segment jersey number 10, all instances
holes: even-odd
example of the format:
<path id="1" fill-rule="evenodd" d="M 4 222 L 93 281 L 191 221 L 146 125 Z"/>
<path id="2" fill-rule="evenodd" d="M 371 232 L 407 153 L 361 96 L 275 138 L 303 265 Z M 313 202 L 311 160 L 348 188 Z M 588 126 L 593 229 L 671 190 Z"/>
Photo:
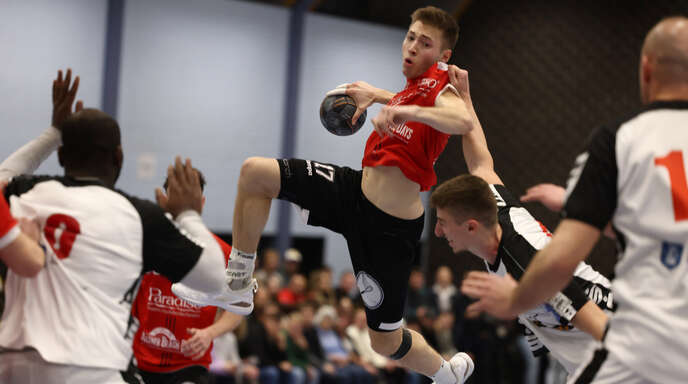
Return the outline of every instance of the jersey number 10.
<path id="1" fill-rule="evenodd" d="M 688 220 L 688 184 L 686 180 L 686 173 L 683 158 L 682 151 L 671 151 L 666 156 L 655 158 L 655 166 L 665 167 L 668 171 L 670 180 L 673 206 L 675 221 Z"/>

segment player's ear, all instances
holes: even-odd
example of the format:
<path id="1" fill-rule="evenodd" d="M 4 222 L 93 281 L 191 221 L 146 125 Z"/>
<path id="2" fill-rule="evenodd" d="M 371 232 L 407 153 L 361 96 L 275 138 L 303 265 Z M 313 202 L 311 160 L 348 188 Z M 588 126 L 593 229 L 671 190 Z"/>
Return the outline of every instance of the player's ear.
<path id="1" fill-rule="evenodd" d="M 466 228 L 468 231 L 469 232 L 474 232 L 478 229 L 479 225 L 478 221 L 474 219 L 470 219 L 465 222 Z"/>
<path id="2" fill-rule="evenodd" d="M 450 49 L 444 49 L 441 54 L 440 56 L 440 60 L 439 61 L 446 63 L 448 63 L 449 59 L 450 59 L 452 54 L 452 50 Z"/>

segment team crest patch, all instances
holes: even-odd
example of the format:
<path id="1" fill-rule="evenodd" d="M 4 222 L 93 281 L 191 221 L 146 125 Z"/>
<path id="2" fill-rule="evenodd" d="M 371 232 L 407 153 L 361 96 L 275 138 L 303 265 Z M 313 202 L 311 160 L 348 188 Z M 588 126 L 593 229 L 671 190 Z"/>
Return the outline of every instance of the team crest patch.
<path id="1" fill-rule="evenodd" d="M 664 241 L 662 244 L 661 261 L 664 265 L 666 267 L 670 270 L 674 269 L 680 262 L 682 257 L 683 249 L 683 244 L 672 243 Z"/>
<path id="2" fill-rule="evenodd" d="M 369 309 L 376 309 L 381 305 L 384 299 L 384 293 L 378 282 L 371 276 L 364 271 L 360 271 L 357 275 L 356 279 L 358 288 L 365 306 Z"/>

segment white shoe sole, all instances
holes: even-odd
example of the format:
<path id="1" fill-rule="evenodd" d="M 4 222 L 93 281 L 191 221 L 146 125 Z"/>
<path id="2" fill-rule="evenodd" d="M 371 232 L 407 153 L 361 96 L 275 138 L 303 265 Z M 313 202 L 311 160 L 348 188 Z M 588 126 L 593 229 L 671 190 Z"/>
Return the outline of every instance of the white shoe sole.
<path id="1" fill-rule="evenodd" d="M 254 307 L 253 300 L 253 294 L 257 288 L 257 284 L 255 280 L 246 288 L 238 292 L 233 291 L 226 287 L 222 292 L 210 293 L 201 292 L 190 288 L 180 283 L 172 284 L 171 288 L 173 293 L 180 298 L 194 304 L 204 306 L 213 306 L 221 308 L 229 312 L 235 313 L 244 316 L 248 315 L 252 312 Z"/>

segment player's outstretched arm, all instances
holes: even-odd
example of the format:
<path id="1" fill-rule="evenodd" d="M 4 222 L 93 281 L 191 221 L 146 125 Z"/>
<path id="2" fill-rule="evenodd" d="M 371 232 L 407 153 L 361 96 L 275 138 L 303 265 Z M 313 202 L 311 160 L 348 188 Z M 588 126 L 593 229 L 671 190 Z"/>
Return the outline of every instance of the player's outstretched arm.
<path id="1" fill-rule="evenodd" d="M 383 107 L 381 111 L 372 121 L 376 131 L 381 135 L 392 135 L 391 128 L 407 121 L 417 121 L 428 125 L 441 132 L 452 135 L 462 135 L 467 133 L 473 129 L 474 122 L 468 111 L 464 101 L 451 91 L 445 91 L 435 100 L 435 106 L 429 107 L 423 107 L 415 105 L 407 105 L 387 106 Z"/>
<path id="2" fill-rule="evenodd" d="M 188 333 L 192 335 L 189 339 L 182 341 L 181 352 L 187 357 L 189 357 L 193 360 L 197 360 L 204 356 L 210 346 L 211 342 L 216 338 L 235 329 L 240 323 L 244 317 L 240 315 L 218 309 L 219 313 L 216 321 L 208 327 L 200 329 L 192 328 L 188 328 Z"/>
<path id="3" fill-rule="evenodd" d="M 225 281 L 224 271 L 225 267 L 224 256 L 218 243 L 203 222 L 200 216 L 203 203 L 203 197 L 199 178 L 188 157 L 184 163 L 178 155 L 174 164 L 168 167 L 168 182 L 167 195 L 159 188 L 155 190 L 157 203 L 161 208 L 172 215 L 177 226 L 188 234 L 195 241 L 203 245 L 203 250 L 196 264 L 184 277 L 180 282 L 192 289 L 204 292 L 217 292 L 223 288 Z"/>
<path id="4" fill-rule="evenodd" d="M 58 70 L 57 78 L 53 81 L 52 92 L 53 108 L 51 126 L 37 137 L 17 150 L 0 164 L 0 180 L 7 180 L 17 175 L 33 173 L 51 153 L 57 149 L 61 142 L 60 128 L 63 121 L 72 114 L 72 108 L 79 85 L 79 76 L 75 77 L 73 83 L 71 77 L 71 69 L 67 69 L 64 79 L 61 70 Z M 76 113 L 83 108 L 83 103 L 78 101 L 75 108 Z"/>
<path id="5" fill-rule="evenodd" d="M 587 257 L 599 238 L 601 231 L 592 225 L 573 219 L 564 219 L 557 228 L 549 244 L 537 253 L 527 268 L 511 298 L 507 312 L 514 313 L 521 313 L 546 301 L 562 289 L 571 279 L 577 265 Z"/>
<path id="6" fill-rule="evenodd" d="M 36 222 L 28 219 L 19 219 L 19 222 L 13 218 L 10 212 L 9 207 L 4 197 L 0 196 L 0 260 L 6 264 L 9 269 L 20 276 L 31 277 L 36 275 L 43 267 L 45 263 L 45 253 L 38 243 L 40 235 L 40 228 Z"/>
<path id="7" fill-rule="evenodd" d="M 375 87 L 364 81 L 357 81 L 353 83 L 345 83 L 326 93 L 326 96 L 337 95 L 341 95 L 345 94 L 353 98 L 356 103 L 357 109 L 352 118 L 352 124 L 356 123 L 360 115 L 370 106 L 374 103 L 386 104 L 394 97 L 395 93 L 379 88 Z"/>
<path id="8" fill-rule="evenodd" d="M 576 316 L 572 320 L 573 325 L 577 328 L 593 336 L 597 340 L 601 341 L 604 334 L 604 332 L 608 319 L 608 317 L 601 308 L 589 299 L 588 302 L 581 307 L 577 312 Z"/>
<path id="9" fill-rule="evenodd" d="M 520 201 L 523 202 L 539 202 L 553 212 L 560 212 L 563 208 L 566 198 L 566 192 L 563 187 L 548 183 L 542 183 L 528 188 L 525 195 L 521 196 Z M 605 236 L 611 239 L 616 239 L 616 235 L 611 223 L 608 223 L 603 232 Z"/>
<path id="10" fill-rule="evenodd" d="M 464 157 L 469 171 L 472 175 L 479 176 L 491 184 L 503 184 L 501 180 L 494 170 L 494 162 L 488 147 L 484 131 L 475 111 L 470 93 L 468 76 L 468 72 L 459 68 L 452 64 L 449 68 L 449 77 L 452 85 L 455 87 L 464 103 L 473 121 L 474 128 L 470 131 L 462 136 L 462 144 Z"/>
<path id="11" fill-rule="evenodd" d="M 521 202 L 539 202 L 551 211 L 556 212 L 560 212 L 563 208 L 565 201 L 566 190 L 563 187 L 549 183 L 541 183 L 527 189 L 525 194 L 520 199 Z"/>

